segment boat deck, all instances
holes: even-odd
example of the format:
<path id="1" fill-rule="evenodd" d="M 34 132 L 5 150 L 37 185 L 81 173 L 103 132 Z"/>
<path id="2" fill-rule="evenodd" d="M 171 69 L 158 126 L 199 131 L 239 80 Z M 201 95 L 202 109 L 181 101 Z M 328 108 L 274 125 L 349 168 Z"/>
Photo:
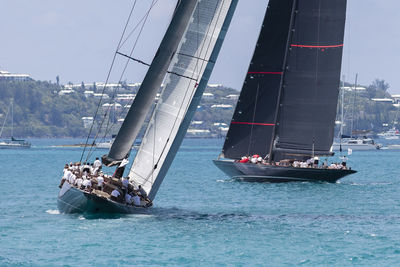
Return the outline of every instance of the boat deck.
<path id="1" fill-rule="evenodd" d="M 302 182 L 306 181 L 335 183 L 338 180 L 350 174 L 356 173 L 356 171 L 349 169 L 339 169 L 317 168 L 304 168 L 288 166 L 281 166 L 261 164 L 245 163 L 241 163 L 231 160 L 213 160 L 215 165 L 226 174 L 232 178 L 252 182 L 271 182 L 275 183 L 280 182 Z"/>

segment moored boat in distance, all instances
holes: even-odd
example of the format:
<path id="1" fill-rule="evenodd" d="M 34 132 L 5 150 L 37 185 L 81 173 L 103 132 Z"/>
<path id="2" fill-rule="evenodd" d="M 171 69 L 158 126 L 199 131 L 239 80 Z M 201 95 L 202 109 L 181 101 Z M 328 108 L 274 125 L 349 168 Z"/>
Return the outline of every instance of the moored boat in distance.
<path id="1" fill-rule="evenodd" d="M 364 137 L 360 138 L 352 138 L 348 137 L 350 138 L 343 138 L 340 143 L 340 141 L 338 142 L 334 142 L 332 146 L 332 150 L 335 151 L 346 150 L 350 149 L 356 151 L 370 150 L 374 150 L 381 149 L 382 145 L 377 143 L 371 138 Z"/>
<path id="2" fill-rule="evenodd" d="M 395 128 L 393 128 L 385 132 L 380 133 L 376 134 L 381 138 L 383 138 L 387 140 L 398 140 L 400 138 L 400 134 L 398 130 Z"/>
<path id="3" fill-rule="evenodd" d="M 346 156 L 342 163 L 329 165 L 326 161 L 321 167 L 319 158 L 333 156 L 331 149 L 333 138 L 338 98 L 347 0 L 270 0 L 259 37 L 225 141 L 222 152 L 214 164 L 230 177 L 237 178 L 248 181 L 268 182 L 319 181 L 333 182 L 355 172 L 346 166 Z"/>
<path id="4" fill-rule="evenodd" d="M 1 138 L 2 135 L 6 124 L 7 118 L 11 110 L 11 138 L 9 139 L 0 139 L 0 144 L 0 149 L 5 149 L 9 148 L 13 149 L 24 148 L 29 148 L 31 147 L 31 143 L 22 139 L 18 139 L 14 138 L 13 131 L 14 126 L 13 111 L 13 102 L 12 100 L 7 110 L 2 127 L 0 131 L 0 138 Z"/>
<path id="5" fill-rule="evenodd" d="M 91 165 L 87 164 L 88 157 L 92 154 L 96 143 L 94 139 L 90 149 L 84 148 L 81 159 L 87 154 L 86 159 L 83 163 L 79 162 L 65 167 L 65 175 L 60 185 L 61 189 L 58 195 L 58 209 L 63 213 L 85 212 L 120 213 L 140 213 L 150 207 L 165 176 L 180 146 L 203 94 L 215 63 L 237 4 L 237 0 L 187 0 L 178 1 L 170 24 L 147 72 L 136 96 L 108 153 L 102 157 L 102 163 L 98 159 Z M 145 121 L 146 117 L 150 118 L 138 150 L 130 167 L 128 177 L 123 177 L 132 148 Z M 98 171 L 102 164 L 108 167 L 116 166 L 116 172 L 110 177 Z M 115 54 L 137 62 L 139 61 L 117 50 Z M 162 88 L 158 101 L 154 107 L 154 100 L 160 88 Z M 100 123 L 98 132 L 106 124 Z"/>
<path id="6" fill-rule="evenodd" d="M 31 147 L 31 143 L 24 140 L 18 139 L 16 139 L 12 137 L 11 140 L 0 140 L 0 149 L 9 148 L 29 148 Z"/>

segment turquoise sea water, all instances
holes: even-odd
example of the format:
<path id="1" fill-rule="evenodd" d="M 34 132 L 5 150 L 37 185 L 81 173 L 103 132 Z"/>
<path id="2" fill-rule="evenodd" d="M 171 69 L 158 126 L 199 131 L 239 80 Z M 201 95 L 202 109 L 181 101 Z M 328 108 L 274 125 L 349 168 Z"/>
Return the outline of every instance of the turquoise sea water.
<path id="1" fill-rule="evenodd" d="M 56 202 L 60 173 L 65 162 L 79 160 L 81 149 L 67 148 L 51 148 L 51 144 L 77 143 L 81 140 L 32 140 L 33 146 L 31 150 L 0 150 L 0 265 L 41 266 L 61 265 L 70 266 L 134 265 L 145 266 L 166 265 L 201 266 L 226 265 L 249 266 L 336 265 L 391 266 L 400 264 L 400 151 L 390 151 L 354 152 L 348 164 L 360 171 L 336 184 L 314 183 L 262 184 L 232 181 L 214 167 L 211 160 L 219 154 L 223 140 L 185 140 L 156 198 L 154 207 L 145 215 L 98 216 L 66 215 L 58 213 Z M 106 151 L 95 152 L 99 156 Z"/>

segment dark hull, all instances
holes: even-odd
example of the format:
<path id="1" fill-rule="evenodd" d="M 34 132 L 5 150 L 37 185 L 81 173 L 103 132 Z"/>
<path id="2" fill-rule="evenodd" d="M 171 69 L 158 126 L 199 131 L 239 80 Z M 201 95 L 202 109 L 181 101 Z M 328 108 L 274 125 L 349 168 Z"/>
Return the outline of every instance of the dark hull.
<path id="1" fill-rule="evenodd" d="M 57 202 L 60 213 L 115 213 L 126 214 L 145 213 L 148 208 L 142 207 L 138 207 L 130 206 L 112 201 L 107 199 L 96 196 L 70 186 L 66 181 L 59 193 Z"/>
<path id="2" fill-rule="evenodd" d="M 252 182 L 271 182 L 275 183 L 280 182 L 297 182 L 301 181 L 324 182 L 334 183 L 346 176 L 357 172 L 353 170 L 318 169 L 272 166 L 260 164 L 243 163 L 221 160 L 214 160 L 214 164 L 227 175 L 235 179 Z"/>

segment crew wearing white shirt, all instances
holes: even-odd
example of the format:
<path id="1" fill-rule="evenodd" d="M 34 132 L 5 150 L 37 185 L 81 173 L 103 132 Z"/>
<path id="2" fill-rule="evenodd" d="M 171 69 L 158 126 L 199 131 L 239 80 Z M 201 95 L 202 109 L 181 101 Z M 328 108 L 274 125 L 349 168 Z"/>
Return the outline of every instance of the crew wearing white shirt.
<path id="1" fill-rule="evenodd" d="M 75 174 L 71 174 L 68 179 L 68 182 L 72 185 L 74 185 L 75 184 L 76 176 Z"/>
<path id="2" fill-rule="evenodd" d="M 111 196 L 117 198 L 121 195 L 119 191 L 115 189 L 111 192 Z"/>
<path id="3" fill-rule="evenodd" d="M 100 158 L 96 158 L 96 159 L 93 164 L 94 169 L 99 169 L 100 166 L 102 166 L 102 164 L 100 160 L 98 159 Z"/>
<path id="4" fill-rule="evenodd" d="M 85 179 L 87 180 L 84 180 L 82 184 L 85 188 L 85 189 L 89 189 L 92 185 L 90 179 Z"/>
<path id="5" fill-rule="evenodd" d="M 69 169 L 65 169 L 63 178 L 68 181 L 70 176 L 72 175 L 72 173 Z"/>
<path id="6" fill-rule="evenodd" d="M 77 178 L 75 181 L 75 185 L 79 188 L 82 186 L 83 180 L 82 178 Z"/>
<path id="7" fill-rule="evenodd" d="M 96 179 L 98 184 L 98 189 L 103 190 L 104 182 L 104 178 L 102 176 L 98 176 Z"/>

